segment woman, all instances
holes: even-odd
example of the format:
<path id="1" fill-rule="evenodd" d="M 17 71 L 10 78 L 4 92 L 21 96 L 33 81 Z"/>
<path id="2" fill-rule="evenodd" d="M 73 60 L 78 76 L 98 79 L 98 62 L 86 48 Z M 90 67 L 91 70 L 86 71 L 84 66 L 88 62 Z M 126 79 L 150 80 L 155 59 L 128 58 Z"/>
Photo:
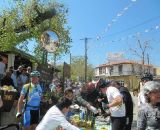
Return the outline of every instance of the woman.
<path id="1" fill-rule="evenodd" d="M 1 82 L 1 86 L 4 87 L 5 86 L 9 86 L 14 87 L 14 85 L 13 81 L 11 77 L 11 72 L 6 72 L 6 75 L 2 78 Z"/>
<path id="2" fill-rule="evenodd" d="M 155 81 L 147 81 L 149 82 L 145 83 L 144 88 L 144 93 L 147 103 L 141 107 L 139 113 L 138 113 L 137 130 L 160 130 L 160 83 L 159 83 Z"/>

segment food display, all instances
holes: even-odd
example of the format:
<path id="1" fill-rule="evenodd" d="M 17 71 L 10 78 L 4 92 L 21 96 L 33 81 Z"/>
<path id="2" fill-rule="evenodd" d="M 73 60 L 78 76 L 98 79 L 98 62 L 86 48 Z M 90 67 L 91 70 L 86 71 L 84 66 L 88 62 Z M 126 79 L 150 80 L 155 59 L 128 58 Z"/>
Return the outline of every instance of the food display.
<path id="1" fill-rule="evenodd" d="M 13 88 L 15 87 L 11 86 L 3 85 L 5 86 L 2 86 L 1 90 L 8 91 L 12 91 L 16 92 L 17 90 Z"/>
<path id="2" fill-rule="evenodd" d="M 80 128 L 83 128 L 83 130 L 91 130 L 92 122 L 91 120 L 85 121 L 87 120 L 81 120 L 79 115 L 75 114 L 77 115 L 72 116 L 70 120 L 71 123 L 76 126 Z"/>
<path id="3" fill-rule="evenodd" d="M 109 117 L 105 118 L 104 118 L 100 116 L 99 116 L 95 119 L 95 123 L 94 128 L 96 130 L 111 130 L 110 119 Z"/>
<path id="4" fill-rule="evenodd" d="M 110 117 L 105 118 L 101 116 L 99 116 L 95 117 L 91 115 L 87 115 L 87 110 L 86 112 L 85 108 L 82 107 L 72 106 L 74 109 L 79 109 L 79 111 L 72 116 L 70 118 L 70 122 L 74 125 L 80 128 L 80 130 L 111 130 L 110 119 Z"/>

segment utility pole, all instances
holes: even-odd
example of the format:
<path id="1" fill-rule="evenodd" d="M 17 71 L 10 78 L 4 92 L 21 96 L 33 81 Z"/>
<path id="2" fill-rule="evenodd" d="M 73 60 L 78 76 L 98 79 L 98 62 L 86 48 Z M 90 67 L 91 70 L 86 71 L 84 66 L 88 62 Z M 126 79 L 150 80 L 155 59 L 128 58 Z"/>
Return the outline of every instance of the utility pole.
<path id="1" fill-rule="evenodd" d="M 71 68 L 72 56 L 70 51 L 70 79 L 71 77 L 71 71 L 72 73 L 71 69 L 73 68 Z"/>
<path id="2" fill-rule="evenodd" d="M 88 59 L 87 52 L 87 48 L 88 40 L 92 38 L 84 38 L 79 40 L 84 40 L 85 42 L 85 83 L 87 83 L 87 57 Z"/>
<path id="3" fill-rule="evenodd" d="M 147 62 L 149 66 L 150 63 L 149 54 L 147 52 Z"/>
<path id="4" fill-rule="evenodd" d="M 147 62 L 148 66 L 150 63 L 149 58 L 149 54 L 147 52 Z M 150 68 L 149 66 L 148 71 L 150 74 Z"/>

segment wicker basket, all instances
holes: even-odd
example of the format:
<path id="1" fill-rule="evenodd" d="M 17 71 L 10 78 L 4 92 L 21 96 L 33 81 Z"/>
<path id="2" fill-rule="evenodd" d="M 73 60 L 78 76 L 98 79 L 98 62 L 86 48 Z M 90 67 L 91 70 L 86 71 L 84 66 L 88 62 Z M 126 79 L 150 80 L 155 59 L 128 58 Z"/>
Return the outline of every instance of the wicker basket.
<path id="1" fill-rule="evenodd" d="M 18 93 L 14 91 L 0 90 L 1 95 L 3 102 L 3 107 L 1 109 L 2 112 L 10 112 L 11 109 L 13 105 L 15 99 Z"/>

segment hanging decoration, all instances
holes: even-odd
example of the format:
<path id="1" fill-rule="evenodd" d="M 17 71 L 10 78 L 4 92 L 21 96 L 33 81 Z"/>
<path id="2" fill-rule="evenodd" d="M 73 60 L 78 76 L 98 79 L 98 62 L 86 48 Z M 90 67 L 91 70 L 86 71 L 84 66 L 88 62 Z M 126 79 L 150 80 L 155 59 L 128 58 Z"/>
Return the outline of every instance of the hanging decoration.
<path id="1" fill-rule="evenodd" d="M 137 36 L 144 35 L 142 34 L 148 33 L 152 31 L 154 31 L 160 29 L 160 24 L 158 25 L 157 25 L 148 29 L 144 29 L 143 31 L 134 33 L 135 34 L 131 34 L 127 36 L 116 39 L 108 41 L 109 42 L 104 42 L 107 43 L 111 43 L 123 41 L 127 39 L 127 40 L 133 38 L 135 38 Z"/>
<path id="2" fill-rule="evenodd" d="M 103 38 L 104 34 L 108 32 L 112 26 L 119 18 L 125 14 L 127 10 L 133 6 L 133 4 L 138 0 L 131 0 L 131 3 L 130 3 L 120 11 L 119 11 L 115 17 L 113 18 L 109 24 L 107 24 L 107 26 L 101 34 L 102 35 L 98 35 L 96 38 L 97 40 L 101 40 L 99 39 Z"/>

